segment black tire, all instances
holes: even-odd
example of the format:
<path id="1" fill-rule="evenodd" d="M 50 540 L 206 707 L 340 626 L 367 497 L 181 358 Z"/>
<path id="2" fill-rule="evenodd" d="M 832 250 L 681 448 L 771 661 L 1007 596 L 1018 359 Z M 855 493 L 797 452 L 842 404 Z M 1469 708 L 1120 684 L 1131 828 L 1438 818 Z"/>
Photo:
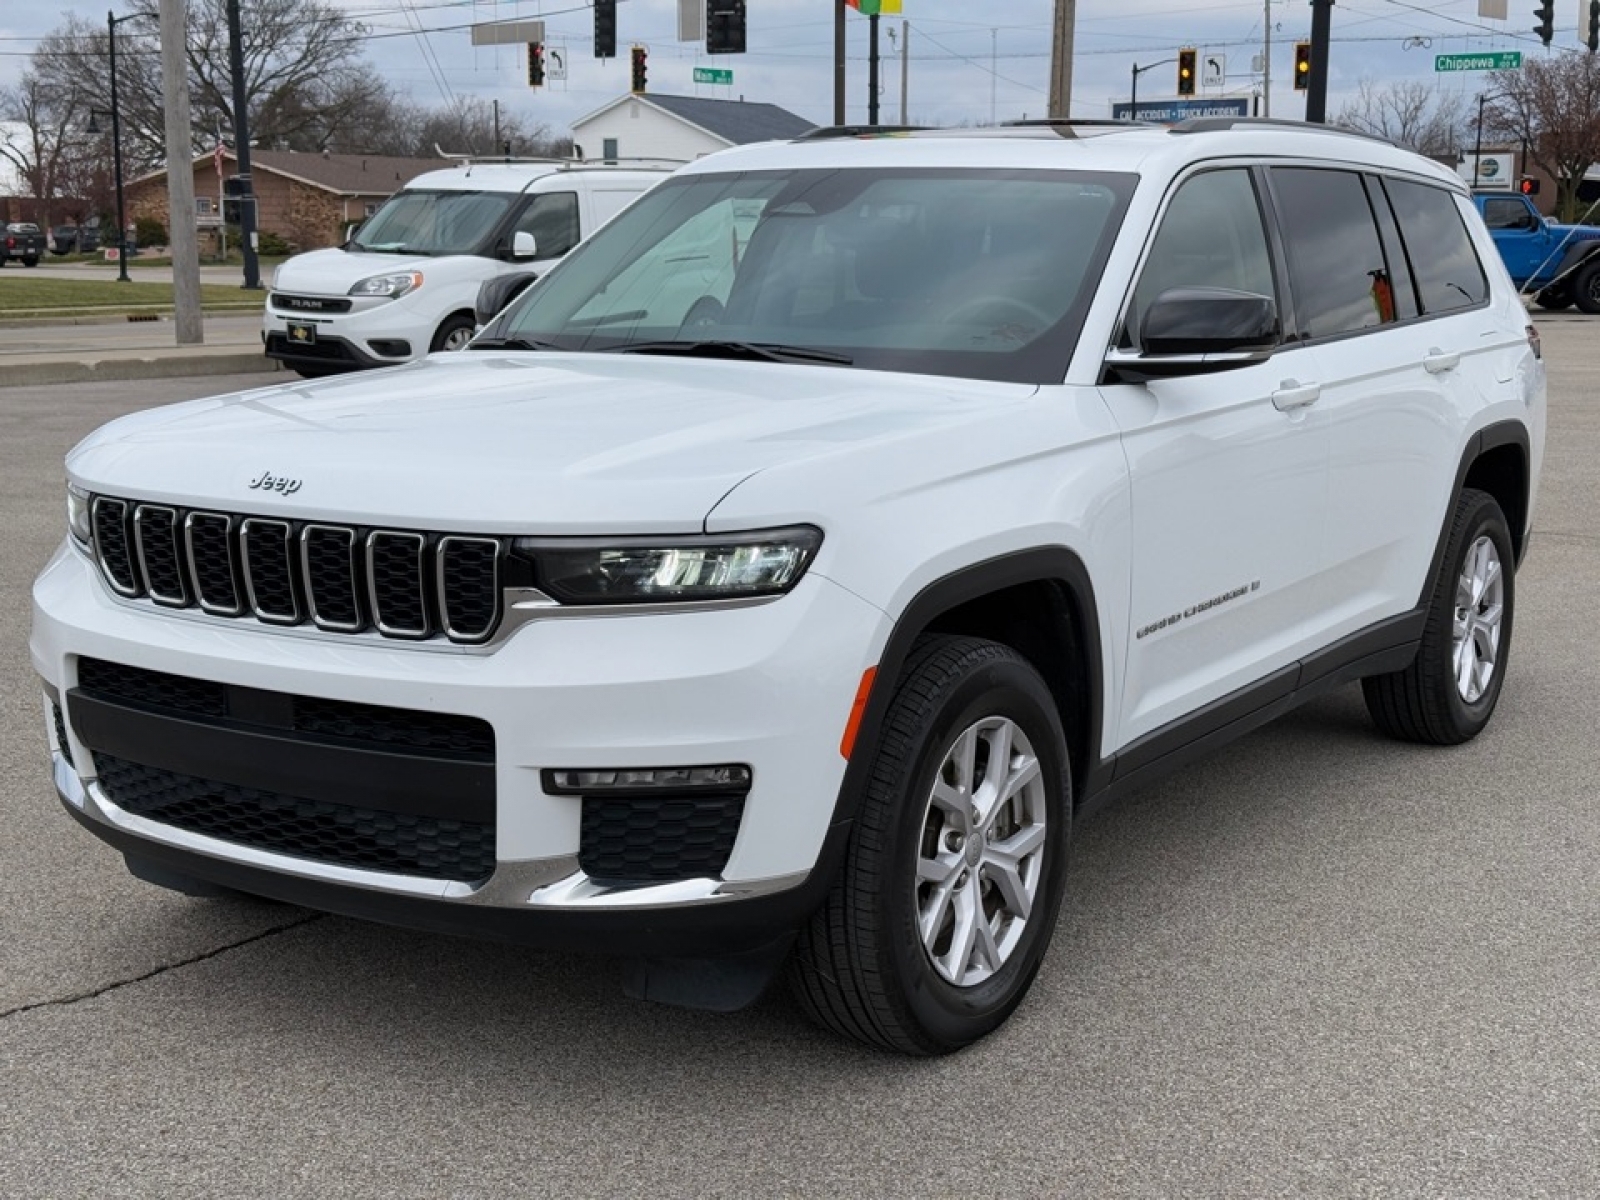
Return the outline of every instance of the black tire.
<path id="1" fill-rule="evenodd" d="M 24 267 L 29 268 L 37 267 L 39 261 L 39 257 L 26 257 L 22 259 Z"/>
<path id="2" fill-rule="evenodd" d="M 1596 255 L 1578 269 L 1573 278 L 1572 287 L 1574 302 L 1582 312 L 1593 315 L 1600 314 L 1600 255 Z"/>
<path id="3" fill-rule="evenodd" d="M 1570 286 L 1566 285 L 1559 285 L 1554 287 L 1545 289 L 1536 294 L 1535 301 L 1540 307 L 1548 311 L 1560 311 L 1572 306 L 1574 301 Z"/>
<path id="4" fill-rule="evenodd" d="M 1387 735 L 1402 740 L 1440 745 L 1460 744 L 1478 735 L 1489 722 L 1499 697 L 1511 648 L 1514 610 L 1514 561 L 1508 525 L 1498 503 L 1487 493 L 1467 488 L 1458 499 L 1440 568 L 1430 596 L 1422 641 L 1414 661 L 1404 670 L 1362 680 L 1365 703 L 1377 727 Z M 1480 574 L 1481 553 L 1491 553 L 1497 564 L 1498 616 L 1492 613 L 1493 590 L 1480 592 L 1471 581 Z M 1490 662 L 1483 661 L 1490 639 L 1487 620 L 1494 618 Z"/>
<path id="5" fill-rule="evenodd" d="M 460 314 L 454 314 L 443 321 L 436 332 L 430 346 L 430 352 L 461 349 L 471 337 L 476 327 L 473 318 Z"/>
<path id="6" fill-rule="evenodd" d="M 1011 648 L 974 637 L 928 637 L 917 644 L 897 682 L 879 745 L 857 751 L 874 754 L 844 862 L 826 901 L 801 933 L 789 968 L 792 989 L 808 1016 L 826 1028 L 876 1047 L 922 1056 L 955 1052 L 1000 1026 L 1023 999 L 1043 959 L 1061 904 L 1069 849 L 1072 790 L 1065 737 L 1051 693 L 1036 671 Z M 1039 771 L 1009 802 L 995 805 L 969 839 L 957 832 L 949 809 L 933 804 L 935 781 L 953 761 L 957 745 L 971 736 L 975 778 L 990 758 L 1002 730 L 1013 748 L 1031 749 Z M 989 933 L 964 952 L 953 942 L 963 903 Z M 1010 875 L 992 865 L 1001 838 L 1020 849 L 1020 868 Z M 939 916 L 929 947 L 919 926 L 919 906 L 926 904 Z M 934 955 L 941 944 L 972 981 L 949 979 L 950 963 L 936 965 Z M 1032 903 L 1021 915 L 1006 897 L 1032 886 Z M 930 883 L 919 867 L 945 871 L 943 884 Z M 960 823 L 973 829 L 964 801 Z M 964 795 L 945 782 L 946 796 Z"/>

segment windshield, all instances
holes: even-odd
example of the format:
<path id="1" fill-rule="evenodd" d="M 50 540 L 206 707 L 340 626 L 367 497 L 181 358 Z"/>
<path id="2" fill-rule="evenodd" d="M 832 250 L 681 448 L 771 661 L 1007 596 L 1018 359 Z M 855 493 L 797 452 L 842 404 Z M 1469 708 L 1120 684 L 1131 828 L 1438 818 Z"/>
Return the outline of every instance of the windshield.
<path id="1" fill-rule="evenodd" d="M 436 256 L 473 253 L 515 200 L 514 194 L 453 191 L 401 191 L 390 197 L 353 237 L 350 244 L 358 250 Z"/>
<path id="2" fill-rule="evenodd" d="M 674 347 L 776 347 L 787 361 L 844 362 L 872 368 L 1032 382 L 1060 381 L 1136 177 L 1072 172 L 853 169 L 687 176 L 660 185 L 595 234 L 485 331 L 485 339 L 510 338 L 566 350 L 672 352 Z"/>

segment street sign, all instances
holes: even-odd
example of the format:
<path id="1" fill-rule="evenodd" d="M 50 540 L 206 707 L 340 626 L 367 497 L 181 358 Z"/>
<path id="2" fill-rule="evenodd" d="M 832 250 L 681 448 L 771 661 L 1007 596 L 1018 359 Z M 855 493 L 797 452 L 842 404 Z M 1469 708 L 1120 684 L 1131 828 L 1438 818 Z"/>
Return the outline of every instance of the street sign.
<path id="1" fill-rule="evenodd" d="M 1250 101 L 1245 98 L 1219 98 L 1213 99 L 1138 100 L 1136 120 L 1169 124 L 1191 118 L 1206 117 L 1242 117 L 1250 115 Z M 1130 103 L 1120 102 L 1112 104 L 1112 118 L 1120 120 L 1134 118 Z"/>
<path id="2" fill-rule="evenodd" d="M 1482 54 L 1443 54 L 1435 56 L 1435 72 L 1480 71 L 1515 69 L 1522 66 L 1522 53 L 1518 51 L 1502 51 Z"/>
<path id="3" fill-rule="evenodd" d="M 545 71 L 546 79 L 552 81 L 564 81 L 568 79 L 568 68 L 566 47 L 562 46 L 547 46 L 545 50 Z"/>
<path id="4" fill-rule="evenodd" d="M 1221 54 L 1207 54 L 1202 57 L 1201 82 L 1203 88 L 1223 88 L 1226 75 L 1226 57 Z"/>
<path id="5" fill-rule="evenodd" d="M 729 69 L 701 68 L 693 68 L 693 82 L 698 83 L 718 84 L 731 85 L 733 81 L 733 71 Z"/>

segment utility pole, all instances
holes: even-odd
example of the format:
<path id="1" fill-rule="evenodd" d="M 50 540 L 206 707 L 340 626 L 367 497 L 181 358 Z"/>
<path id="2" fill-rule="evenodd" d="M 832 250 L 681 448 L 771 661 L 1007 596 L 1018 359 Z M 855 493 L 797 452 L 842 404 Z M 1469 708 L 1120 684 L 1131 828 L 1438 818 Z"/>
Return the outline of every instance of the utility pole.
<path id="1" fill-rule="evenodd" d="M 251 178 L 250 151 L 239 0 L 227 0 L 227 14 L 229 35 L 229 60 L 232 85 L 236 158 L 241 189 L 239 196 L 241 240 L 244 274 L 242 288 L 249 290 L 259 290 L 261 286 L 257 247 L 257 213 Z"/>
<path id="2" fill-rule="evenodd" d="M 908 77 L 910 26 L 908 21 L 902 21 L 901 28 L 902 37 L 901 52 L 900 105 L 899 122 L 903 126 L 908 124 Z"/>
<path id="3" fill-rule="evenodd" d="M 1331 31 L 1331 10 L 1335 0 L 1312 0 L 1311 54 L 1306 105 L 1306 122 L 1320 124 L 1326 123 L 1326 100 Z"/>
<path id="4" fill-rule="evenodd" d="M 174 287 L 175 331 L 177 345 L 200 344 L 203 338 L 193 160 L 190 124 L 191 113 L 187 84 L 185 42 L 186 0 L 161 0 L 159 5 L 169 206 L 168 225 Z"/>
<path id="5" fill-rule="evenodd" d="M 834 87 L 834 126 L 842 126 L 846 124 L 845 108 L 846 92 L 846 45 L 845 0 L 828 0 L 834 7 L 835 28 L 834 47 L 835 72 Z"/>
<path id="6" fill-rule="evenodd" d="M 1064 120 L 1070 116 L 1070 98 L 1075 27 L 1075 0 L 1055 0 L 1051 74 L 1047 117 Z"/>
<path id="7" fill-rule="evenodd" d="M 873 127 L 879 125 L 879 73 L 880 55 L 879 30 L 880 14 L 875 12 L 868 16 L 869 33 L 868 124 Z"/>
<path id="8" fill-rule="evenodd" d="M 1270 118 L 1271 112 L 1270 98 L 1271 76 L 1271 0 L 1264 0 L 1264 16 L 1263 69 L 1261 115 L 1266 118 Z"/>

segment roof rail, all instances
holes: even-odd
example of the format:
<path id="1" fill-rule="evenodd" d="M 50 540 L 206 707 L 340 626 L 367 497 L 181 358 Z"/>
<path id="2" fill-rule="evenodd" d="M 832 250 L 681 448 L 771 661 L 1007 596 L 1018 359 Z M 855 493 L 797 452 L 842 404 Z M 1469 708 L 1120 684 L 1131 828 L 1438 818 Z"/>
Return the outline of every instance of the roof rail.
<path id="1" fill-rule="evenodd" d="M 1231 130 L 1241 128 L 1292 129 L 1301 131 L 1359 138 L 1399 148 L 1399 144 L 1386 137 L 1347 127 L 1277 118 L 1226 116 L 1187 118 L 1168 127 L 1170 132 L 1180 134 L 1202 133 Z"/>
<path id="2" fill-rule="evenodd" d="M 794 140 L 814 140 L 896 134 L 932 130 L 938 127 L 910 125 L 844 125 L 842 126 L 820 126 L 797 136 Z"/>
<path id="3" fill-rule="evenodd" d="M 1029 118 L 1002 122 L 1000 127 L 1013 128 L 1049 128 L 1069 130 L 1076 128 L 1150 128 L 1155 126 L 1150 122 L 1119 118 Z"/>

